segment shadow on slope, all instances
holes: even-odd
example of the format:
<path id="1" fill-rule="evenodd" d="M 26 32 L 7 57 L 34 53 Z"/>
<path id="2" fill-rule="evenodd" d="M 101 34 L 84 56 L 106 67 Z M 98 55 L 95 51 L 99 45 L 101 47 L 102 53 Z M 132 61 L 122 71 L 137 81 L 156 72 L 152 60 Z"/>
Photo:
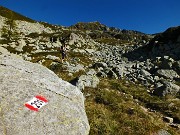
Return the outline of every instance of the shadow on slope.
<path id="1" fill-rule="evenodd" d="M 180 26 L 176 27 L 173 27 L 168 29 L 164 32 L 156 35 L 149 43 L 149 44 L 146 45 L 133 50 L 133 51 L 125 53 L 123 56 L 128 58 L 131 61 L 137 60 L 139 61 L 143 61 L 147 59 L 153 59 L 157 57 L 165 56 L 169 56 L 175 60 L 179 60 L 180 58 Z"/>

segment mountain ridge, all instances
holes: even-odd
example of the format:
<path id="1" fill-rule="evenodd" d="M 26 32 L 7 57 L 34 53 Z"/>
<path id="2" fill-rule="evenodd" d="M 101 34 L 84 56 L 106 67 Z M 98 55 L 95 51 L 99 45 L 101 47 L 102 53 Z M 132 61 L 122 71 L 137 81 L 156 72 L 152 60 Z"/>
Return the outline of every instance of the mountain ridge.
<path id="1" fill-rule="evenodd" d="M 37 22 L 33 20 L 20 14 L 9 9 L 2 6 L 0 6 L 0 15 L 6 18 L 15 20 L 19 20 L 31 22 L 33 22 L 31 23 Z"/>

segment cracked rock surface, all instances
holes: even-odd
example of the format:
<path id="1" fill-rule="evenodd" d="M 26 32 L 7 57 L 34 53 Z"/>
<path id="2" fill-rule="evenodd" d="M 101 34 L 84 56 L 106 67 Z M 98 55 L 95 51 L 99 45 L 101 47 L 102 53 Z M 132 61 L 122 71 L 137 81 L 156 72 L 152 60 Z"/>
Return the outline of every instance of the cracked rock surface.
<path id="1" fill-rule="evenodd" d="M 22 60 L 19 58 L 12 57 L 7 55 L 0 55 L 0 119 L 0 134 L 15 135 L 35 135 L 39 134 L 48 135 L 85 135 L 89 133 L 89 125 L 85 111 L 84 104 L 84 99 L 83 95 L 80 90 L 75 87 L 69 83 L 57 77 L 54 73 L 43 66 Z M 48 104 L 44 106 L 37 112 L 32 111 L 27 108 L 23 105 L 37 95 L 41 95 L 47 98 Z"/>

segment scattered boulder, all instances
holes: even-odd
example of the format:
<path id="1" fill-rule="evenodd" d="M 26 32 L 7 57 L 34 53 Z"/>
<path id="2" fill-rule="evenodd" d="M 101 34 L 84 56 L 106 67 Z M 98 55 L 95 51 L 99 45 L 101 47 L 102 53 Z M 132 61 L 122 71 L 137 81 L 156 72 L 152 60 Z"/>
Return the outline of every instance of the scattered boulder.
<path id="1" fill-rule="evenodd" d="M 112 69 L 115 73 L 115 74 L 121 78 L 124 77 L 124 68 L 125 68 L 123 64 L 119 65 L 116 66 L 116 67 Z"/>
<path id="2" fill-rule="evenodd" d="M 173 83 L 166 80 L 159 80 L 159 82 L 156 82 L 159 84 L 158 87 L 156 87 L 153 93 L 156 95 L 160 96 L 164 96 L 168 94 L 175 95 L 179 92 L 180 92 L 180 87 L 177 85 Z"/>
<path id="3" fill-rule="evenodd" d="M 27 45 L 26 44 L 25 40 L 21 39 L 19 40 L 18 41 L 18 46 L 14 48 L 18 51 L 21 52 L 23 51 L 23 47 Z"/>
<path id="4" fill-rule="evenodd" d="M 84 87 L 89 87 L 96 88 L 99 83 L 99 79 L 96 75 L 96 72 L 92 69 L 90 71 L 85 74 L 87 75 L 82 75 L 78 78 L 74 79 L 76 80 L 71 81 L 72 84 L 76 86 L 81 90 L 84 90 Z"/>
<path id="5" fill-rule="evenodd" d="M 80 64 L 70 64 L 70 63 L 66 61 L 63 65 L 64 69 L 65 67 L 67 71 L 71 73 L 79 72 L 80 71 L 84 71 L 85 69 L 84 70 L 84 65 Z"/>
<path id="6" fill-rule="evenodd" d="M 174 60 L 168 56 L 163 56 L 165 57 L 161 57 L 160 60 L 161 61 L 159 67 L 159 68 L 164 69 L 172 69 L 172 66 L 174 62 Z"/>
<path id="7" fill-rule="evenodd" d="M 51 28 L 47 27 L 43 27 L 45 26 L 39 23 L 40 22 L 34 23 L 33 23 L 25 21 L 20 20 L 16 20 L 16 22 L 18 30 L 19 31 L 25 34 L 36 33 L 43 33 L 41 32 L 52 33 L 53 32 Z"/>
<path id="8" fill-rule="evenodd" d="M 153 135 L 172 135 L 170 133 L 163 129 L 160 130 L 156 133 Z"/>
<path id="9" fill-rule="evenodd" d="M 163 117 L 163 120 L 168 123 L 173 123 L 173 118 L 169 117 Z"/>
<path id="10" fill-rule="evenodd" d="M 60 58 L 56 56 L 48 55 L 45 57 L 48 59 L 54 60 L 58 60 L 56 61 L 60 60 Z"/>
<path id="11" fill-rule="evenodd" d="M 22 58 L 27 61 L 31 61 L 33 59 L 31 57 L 25 54 L 21 56 L 23 57 Z"/>
<path id="12" fill-rule="evenodd" d="M 172 79 L 179 78 L 179 75 L 173 70 L 163 69 L 161 69 L 157 71 L 156 74 L 157 76 L 162 77 L 166 79 Z"/>
<path id="13" fill-rule="evenodd" d="M 97 74 L 95 70 L 94 69 L 90 69 L 86 74 L 91 76 L 95 76 Z"/>
<path id="14" fill-rule="evenodd" d="M 140 74 L 146 77 L 148 76 L 148 77 L 152 75 L 147 71 L 143 69 L 141 69 L 140 72 Z"/>
<path id="15" fill-rule="evenodd" d="M 95 68 L 100 68 L 98 67 L 107 68 L 107 64 L 104 62 L 97 62 L 92 66 Z"/>
<path id="16" fill-rule="evenodd" d="M 83 35 L 78 35 L 74 33 L 71 33 L 69 39 L 69 43 L 67 44 L 71 45 L 75 45 L 76 47 L 80 47 L 84 44 L 85 44 L 86 41 L 85 40 L 82 36 Z"/>

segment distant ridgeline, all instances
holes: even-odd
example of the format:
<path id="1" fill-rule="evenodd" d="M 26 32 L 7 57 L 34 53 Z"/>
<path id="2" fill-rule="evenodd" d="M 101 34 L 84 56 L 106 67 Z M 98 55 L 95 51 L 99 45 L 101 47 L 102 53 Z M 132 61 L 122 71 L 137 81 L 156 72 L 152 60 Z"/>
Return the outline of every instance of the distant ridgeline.
<path id="1" fill-rule="evenodd" d="M 35 23 L 33 22 L 37 22 L 33 20 L 20 14 L 8 9 L 4 7 L 0 6 L 0 15 L 6 18 L 16 20 L 20 20 Z"/>

